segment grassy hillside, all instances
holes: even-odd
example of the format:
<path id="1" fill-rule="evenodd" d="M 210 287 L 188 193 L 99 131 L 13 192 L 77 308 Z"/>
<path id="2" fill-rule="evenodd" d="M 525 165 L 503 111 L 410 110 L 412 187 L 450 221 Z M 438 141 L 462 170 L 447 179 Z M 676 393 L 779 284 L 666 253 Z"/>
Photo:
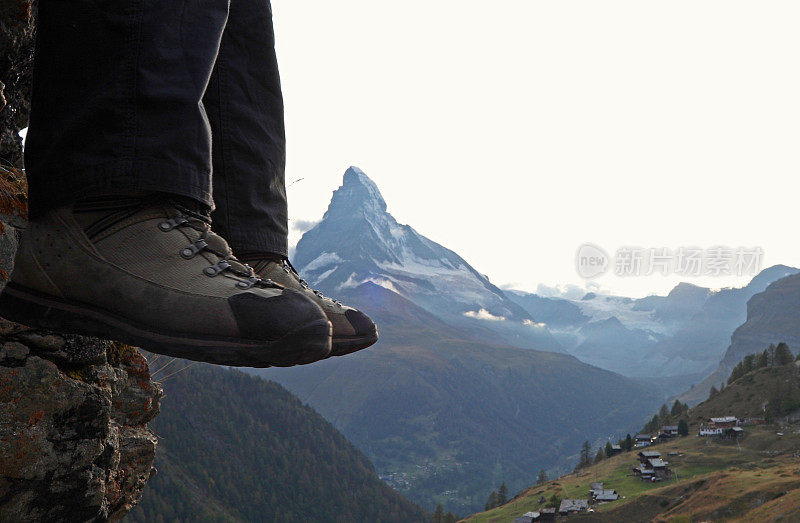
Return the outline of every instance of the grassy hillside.
<path id="1" fill-rule="evenodd" d="M 746 427 L 744 437 L 737 441 L 696 437 L 699 425 L 710 417 L 733 415 L 740 417 L 763 416 L 765 407 L 777 398 L 791 398 L 800 393 L 800 372 L 796 362 L 785 365 L 756 369 L 733 382 L 722 391 L 688 412 L 690 435 L 651 447 L 660 452 L 674 473 L 668 480 L 656 483 L 642 481 L 630 472 L 636 461 L 636 449 L 602 461 L 580 471 L 525 490 L 504 506 L 466 518 L 471 522 L 506 522 L 528 511 L 543 508 L 552 495 L 562 498 L 588 498 L 590 482 L 599 481 L 620 494 L 620 500 L 595 507 L 595 512 L 570 517 L 582 521 L 753 521 L 800 521 L 800 443 L 800 425 L 786 423 L 786 417 L 776 417 L 774 424 Z"/>
<path id="2" fill-rule="evenodd" d="M 719 520 L 725 518 L 751 518 L 758 513 L 764 521 L 786 512 L 800 515 L 800 506 L 788 500 L 800 500 L 800 460 L 792 455 L 800 446 L 800 436 L 791 430 L 778 437 L 775 427 L 752 427 L 738 446 L 735 442 L 719 443 L 691 436 L 653 447 L 664 455 L 678 476 L 660 483 L 644 482 L 631 475 L 630 468 L 636 463 L 636 451 L 615 456 L 583 470 L 526 490 L 509 503 L 496 509 L 471 516 L 466 522 L 507 522 L 523 513 L 546 506 L 537 501 L 543 497 L 547 500 L 554 494 L 561 498 L 587 498 L 590 482 L 599 481 L 620 493 L 621 500 L 598 506 L 596 513 L 572 517 L 581 520 L 610 522 L 623 521 L 670 521 L 672 517 L 685 516 L 687 521 Z M 667 456 L 667 452 L 680 452 L 679 456 Z"/>
<path id="3" fill-rule="evenodd" d="M 394 491 L 378 478 L 370 462 L 329 423 L 279 385 L 235 371 L 206 365 L 193 365 L 179 360 L 161 373 L 165 393 L 161 413 L 150 426 L 160 439 L 155 464 L 158 472 L 147 485 L 142 501 L 129 515 L 128 520 L 145 522 L 244 521 L 319 522 L 352 521 L 419 522 L 427 519 L 422 510 Z M 153 365 L 156 369 L 167 361 Z"/>

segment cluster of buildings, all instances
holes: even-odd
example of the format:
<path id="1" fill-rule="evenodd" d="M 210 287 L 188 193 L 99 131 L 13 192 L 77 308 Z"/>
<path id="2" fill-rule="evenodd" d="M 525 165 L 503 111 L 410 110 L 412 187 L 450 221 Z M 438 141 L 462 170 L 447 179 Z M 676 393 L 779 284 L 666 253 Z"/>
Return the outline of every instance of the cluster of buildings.
<path id="1" fill-rule="evenodd" d="M 562 500 L 558 508 L 544 508 L 537 511 L 528 512 L 514 519 L 514 523 L 530 523 L 544 521 L 551 521 L 555 519 L 556 515 L 565 516 L 582 512 L 589 511 L 591 505 L 606 503 L 619 499 L 619 495 L 615 490 L 604 488 L 604 483 L 590 483 L 590 493 L 588 499 L 566 499 Z"/>
<path id="2" fill-rule="evenodd" d="M 614 489 L 605 489 L 603 483 L 590 483 L 590 495 L 588 499 L 565 499 L 561 501 L 559 508 L 545 508 L 526 513 L 514 519 L 514 523 L 530 523 L 542 521 L 553 521 L 557 515 L 563 516 L 593 510 L 589 507 L 595 504 L 611 502 L 619 499 L 619 494 Z M 749 418 L 741 420 L 733 416 L 711 418 L 700 427 L 698 436 L 736 439 L 744 433 L 743 425 L 764 424 L 764 418 Z M 670 477 L 669 462 L 664 460 L 660 452 L 653 450 L 642 450 L 637 454 L 638 462 L 632 469 L 633 475 L 644 481 L 661 481 Z M 643 449 L 657 443 L 667 441 L 678 436 L 678 425 L 662 426 L 657 434 L 636 434 L 634 441 L 635 447 Z M 612 445 L 612 452 L 609 457 L 622 452 L 620 445 Z"/>
<path id="3" fill-rule="evenodd" d="M 632 467 L 633 474 L 644 481 L 660 481 L 669 477 L 671 472 L 668 466 L 668 462 L 662 459 L 660 452 L 649 450 L 645 450 L 638 453 L 639 463 Z"/>
<path id="4" fill-rule="evenodd" d="M 703 437 L 713 437 L 721 439 L 737 439 L 745 433 L 742 425 L 764 424 L 764 418 L 749 418 L 741 420 L 733 416 L 725 416 L 727 417 L 710 418 L 708 422 L 701 425 L 698 436 Z"/>
<path id="5" fill-rule="evenodd" d="M 677 425 L 671 425 L 667 426 L 663 426 L 657 434 L 637 434 L 634 439 L 634 447 L 639 448 L 646 447 L 657 443 L 667 441 L 679 435 Z"/>

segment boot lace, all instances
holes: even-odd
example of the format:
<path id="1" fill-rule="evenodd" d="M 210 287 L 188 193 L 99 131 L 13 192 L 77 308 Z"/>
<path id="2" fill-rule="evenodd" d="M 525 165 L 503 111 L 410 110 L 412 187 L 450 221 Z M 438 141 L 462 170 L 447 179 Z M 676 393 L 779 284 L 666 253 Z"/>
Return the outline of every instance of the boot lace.
<path id="1" fill-rule="evenodd" d="M 166 232 L 182 227 L 188 227 L 200 233 L 200 237 L 190 245 L 180 250 L 180 255 L 185 259 L 191 259 L 202 252 L 209 252 L 219 259 L 215 264 L 205 268 L 203 272 L 206 276 L 213 277 L 225 272 L 237 278 L 236 288 L 247 289 L 252 287 L 271 288 L 284 288 L 272 280 L 258 277 L 251 266 L 242 262 L 235 257 L 224 239 L 211 230 L 211 221 L 209 217 L 186 207 L 177 202 L 171 201 L 169 206 L 176 211 L 173 216 L 159 223 L 158 227 L 161 231 Z"/>
<path id="2" fill-rule="evenodd" d="M 319 291 L 311 288 L 307 282 L 301 277 L 298 272 L 291 263 L 288 259 L 284 258 L 281 264 L 282 269 L 288 274 L 292 276 L 306 289 L 312 292 L 321 299 L 325 300 L 329 300 L 337 305 L 341 306 L 343 304 L 341 302 L 332 298 L 327 297 Z"/>

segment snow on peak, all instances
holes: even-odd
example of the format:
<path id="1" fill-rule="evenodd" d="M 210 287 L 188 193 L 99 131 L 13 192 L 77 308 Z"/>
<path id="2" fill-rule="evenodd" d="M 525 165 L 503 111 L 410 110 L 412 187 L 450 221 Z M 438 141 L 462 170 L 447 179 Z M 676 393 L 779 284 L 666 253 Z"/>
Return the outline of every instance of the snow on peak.
<path id="1" fill-rule="evenodd" d="M 343 184 L 334 193 L 326 214 L 336 213 L 340 210 L 349 214 L 358 209 L 380 214 L 385 213 L 387 206 L 376 184 L 358 167 L 350 166 L 343 176 Z"/>

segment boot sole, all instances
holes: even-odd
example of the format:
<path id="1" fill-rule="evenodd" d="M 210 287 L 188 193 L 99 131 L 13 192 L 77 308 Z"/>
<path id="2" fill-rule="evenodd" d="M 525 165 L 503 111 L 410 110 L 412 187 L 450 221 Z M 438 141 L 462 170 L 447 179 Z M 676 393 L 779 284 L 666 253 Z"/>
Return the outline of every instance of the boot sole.
<path id="1" fill-rule="evenodd" d="M 276 366 L 283 367 L 312 363 L 330 355 L 332 326 L 324 317 L 309 323 L 275 340 L 268 341 L 246 340 L 226 337 L 220 338 L 193 336 L 164 332 L 134 323 L 110 312 L 97 309 L 85 304 L 48 295 L 9 282 L 0 296 L 0 316 L 12 321 L 36 328 L 112 339 L 157 353 L 197 361 L 230 366 L 243 366 L 260 368 Z"/>
<path id="2" fill-rule="evenodd" d="M 368 348 L 377 342 L 379 338 L 377 330 L 369 334 L 361 336 L 334 337 L 332 343 L 331 357 L 336 356 L 344 356 Z"/>

